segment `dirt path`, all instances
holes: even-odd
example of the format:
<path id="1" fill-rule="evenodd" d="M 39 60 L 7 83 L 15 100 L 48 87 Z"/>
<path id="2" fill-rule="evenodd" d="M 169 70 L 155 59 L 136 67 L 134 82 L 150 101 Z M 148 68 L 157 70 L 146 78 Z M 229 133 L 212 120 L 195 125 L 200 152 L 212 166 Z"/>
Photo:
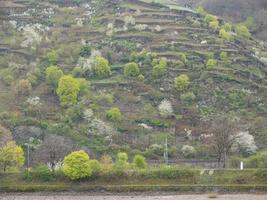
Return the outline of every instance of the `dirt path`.
<path id="1" fill-rule="evenodd" d="M 90 194 L 81 194 L 83 195 L 77 194 L 78 195 L 70 194 L 71 195 L 66 194 L 58 195 L 26 194 L 17 194 L 13 195 L 7 194 L 9 195 L 0 194 L 0 200 L 210 200 L 209 195 L 175 195 L 153 196 L 132 195 L 124 196 L 98 196 L 100 195 L 94 196 L 90 196 Z M 239 194 L 235 195 L 218 195 L 216 199 L 221 200 L 267 200 L 267 195 L 249 195 L 243 194 L 237 195 Z"/>

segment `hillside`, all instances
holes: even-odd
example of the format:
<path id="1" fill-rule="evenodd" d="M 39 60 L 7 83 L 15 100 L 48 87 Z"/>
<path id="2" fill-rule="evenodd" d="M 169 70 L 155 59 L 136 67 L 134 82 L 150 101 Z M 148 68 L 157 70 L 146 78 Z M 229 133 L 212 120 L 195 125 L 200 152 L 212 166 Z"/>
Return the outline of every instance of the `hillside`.
<path id="1" fill-rule="evenodd" d="M 42 144 L 51 134 L 65 138 L 63 143 L 74 148 L 81 147 L 89 151 L 93 158 L 105 153 L 113 154 L 119 151 L 127 151 L 130 155 L 140 152 L 150 159 L 162 159 L 165 141 L 168 137 L 169 155 L 171 159 L 188 158 L 181 154 L 181 149 L 185 144 L 194 147 L 194 154 L 188 157 L 201 158 L 212 158 L 214 155 L 205 139 L 206 135 L 203 125 L 219 116 L 234 117 L 242 129 L 255 137 L 256 144 L 259 150 L 266 148 L 267 140 L 267 44 L 252 37 L 243 37 L 230 30 L 231 39 L 223 40 L 219 36 L 220 27 L 224 26 L 223 20 L 218 20 L 218 27 L 211 28 L 201 13 L 171 1 L 161 1 L 157 3 L 147 0 L 81 1 L 60 0 L 48 1 L 15 0 L 0 4 L 0 95 L 0 113 L 1 125 L 12 132 L 13 137 L 19 144 L 30 143 L 34 154 Z M 55 88 L 47 79 L 47 68 L 54 64 L 66 74 L 71 74 L 77 78 L 83 78 L 83 86 L 80 90 L 77 102 L 67 106 L 61 104 Z M 94 67 L 95 57 L 100 55 L 108 60 L 112 72 L 106 76 L 97 76 Z M 127 76 L 124 71 L 124 65 L 130 62 L 138 63 L 140 72 Z M 189 85 L 180 90 L 179 86 L 175 88 L 175 78 L 181 75 L 189 76 Z M 166 62 L 166 69 L 156 71 L 155 67 Z M 119 108 L 121 117 L 115 108 Z"/>

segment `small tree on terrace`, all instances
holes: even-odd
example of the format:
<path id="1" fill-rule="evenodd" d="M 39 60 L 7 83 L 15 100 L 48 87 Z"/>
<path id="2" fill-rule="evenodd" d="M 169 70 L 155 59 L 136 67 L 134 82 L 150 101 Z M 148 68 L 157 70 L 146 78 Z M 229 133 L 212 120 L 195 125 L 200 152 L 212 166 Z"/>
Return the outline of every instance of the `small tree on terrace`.
<path id="1" fill-rule="evenodd" d="M 54 90 L 56 87 L 57 89 L 59 79 L 64 75 L 63 71 L 56 66 L 51 66 L 46 69 L 46 82 L 52 86 Z"/>
<path id="2" fill-rule="evenodd" d="M 128 77 L 135 77 L 139 75 L 140 74 L 140 70 L 137 63 L 131 62 L 133 63 L 129 63 L 125 65 L 124 70 L 124 75 Z"/>
<path id="3" fill-rule="evenodd" d="M 104 78 L 109 76 L 111 73 L 111 71 L 108 60 L 102 57 L 96 57 L 95 62 L 93 64 L 93 71 L 96 76 L 100 78 Z"/>
<path id="4" fill-rule="evenodd" d="M 189 78 L 188 76 L 183 74 L 184 75 L 181 75 L 175 78 L 175 89 L 180 92 L 184 92 L 186 91 L 188 87 L 190 82 L 189 83 Z"/>
<path id="5" fill-rule="evenodd" d="M 225 167 L 226 163 L 226 158 L 230 151 L 238 136 L 237 132 L 238 134 L 237 127 L 234 122 L 229 119 L 225 117 L 222 118 L 217 120 L 212 123 L 208 131 L 211 136 L 209 141 L 208 139 L 209 144 L 210 144 L 213 151 L 216 155 L 217 156 L 218 164 L 222 163 L 223 161 L 223 167 Z"/>

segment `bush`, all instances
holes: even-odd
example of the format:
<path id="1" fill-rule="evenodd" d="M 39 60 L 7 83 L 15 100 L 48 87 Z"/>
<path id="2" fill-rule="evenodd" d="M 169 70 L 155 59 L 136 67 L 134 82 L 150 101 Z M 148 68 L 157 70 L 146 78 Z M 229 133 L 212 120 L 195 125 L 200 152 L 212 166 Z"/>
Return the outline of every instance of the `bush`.
<path id="1" fill-rule="evenodd" d="M 19 81 L 17 85 L 17 91 L 18 95 L 30 95 L 30 94 L 32 90 L 32 86 L 30 82 L 26 79 L 23 79 Z"/>
<path id="2" fill-rule="evenodd" d="M 154 65 L 152 73 L 154 77 L 157 77 L 155 78 L 163 76 L 166 72 L 167 68 L 167 59 L 165 58 L 161 58 L 158 63 L 157 65 L 155 59 L 153 62 L 155 63 L 153 63 Z"/>
<path id="3" fill-rule="evenodd" d="M 103 78 L 110 76 L 111 72 L 111 68 L 110 68 L 108 60 L 102 57 L 98 56 L 97 58 L 96 56 L 95 62 L 93 64 L 93 70 L 94 74 L 98 77 Z"/>
<path id="4" fill-rule="evenodd" d="M 232 30 L 232 25 L 230 23 L 226 23 L 223 25 L 223 29 L 227 32 L 231 32 Z"/>
<path id="5" fill-rule="evenodd" d="M 83 178 L 91 176 L 93 172 L 92 168 L 91 168 L 89 156 L 85 151 L 81 150 L 80 151 L 76 151 L 71 153 L 64 158 L 63 165 L 63 173 L 71 179 L 73 180 L 77 180 Z"/>
<path id="6" fill-rule="evenodd" d="M 190 92 L 188 92 L 184 94 L 181 94 L 180 99 L 184 105 L 189 106 L 191 106 L 192 105 L 194 100 L 195 100 L 196 97 L 195 97 L 194 93 Z"/>
<path id="7" fill-rule="evenodd" d="M 194 147 L 188 145 L 184 145 L 181 150 L 182 154 L 185 158 L 194 158 L 196 154 L 196 151 Z"/>
<path id="8" fill-rule="evenodd" d="M 246 163 L 245 167 L 250 168 L 267 168 L 267 151 L 262 151 L 264 152 L 260 152 L 255 155 L 251 156 L 246 160 L 245 165 Z"/>
<path id="9" fill-rule="evenodd" d="M 87 45 L 85 46 L 83 46 L 81 47 L 79 55 L 82 57 L 87 57 L 91 56 L 91 47 Z"/>
<path id="10" fill-rule="evenodd" d="M 140 73 L 140 68 L 139 70 L 138 64 L 137 64 L 133 62 L 126 64 L 124 68 L 124 75 L 128 77 L 135 77 L 139 75 Z"/>
<path id="11" fill-rule="evenodd" d="M 133 160 L 133 164 L 134 168 L 139 169 L 145 169 L 147 166 L 147 164 L 145 160 L 145 159 L 146 158 L 141 155 L 135 155 Z"/>
<path id="12" fill-rule="evenodd" d="M 51 66 L 46 69 L 46 82 L 52 86 L 53 88 L 57 88 L 58 86 L 58 82 L 60 78 L 64 75 L 63 71 L 56 66 Z"/>
<path id="13" fill-rule="evenodd" d="M 237 35 L 243 38 L 247 38 L 246 39 L 250 38 L 251 34 L 248 29 L 245 25 L 237 25 L 235 28 L 235 33 L 236 31 Z"/>
<path id="14" fill-rule="evenodd" d="M 146 79 L 145 78 L 144 75 L 140 74 L 138 77 L 138 80 L 142 82 Z"/>
<path id="15" fill-rule="evenodd" d="M 209 23 L 214 21 L 218 21 L 218 17 L 213 15 L 207 14 L 204 19 L 205 21 L 205 22 Z"/>
<path id="16" fill-rule="evenodd" d="M 221 29 L 219 33 L 219 37 L 224 40 L 229 41 L 233 38 L 232 37 L 231 33 L 225 31 L 225 29 Z"/>
<path id="17" fill-rule="evenodd" d="M 90 160 L 90 166 L 92 170 L 92 175 L 96 176 L 99 175 L 101 171 L 101 167 L 100 163 L 96 160 Z"/>
<path id="18" fill-rule="evenodd" d="M 188 76 L 183 74 L 184 75 L 181 75 L 175 78 L 175 89 L 180 92 L 185 92 L 187 89 L 190 83 L 189 81 L 189 77 Z"/>
<path id="19" fill-rule="evenodd" d="M 129 169 L 129 166 L 128 157 L 127 153 L 119 152 L 116 157 L 116 161 L 114 167 L 115 172 L 121 175 L 125 170 Z"/>
<path id="20" fill-rule="evenodd" d="M 57 93 L 60 99 L 61 106 L 65 106 L 72 105 L 77 103 L 77 100 L 80 89 L 79 81 L 71 76 L 67 75 L 65 75 L 60 78 L 58 86 Z"/>
<path id="21" fill-rule="evenodd" d="M 31 172 L 34 179 L 39 180 L 46 182 L 51 180 L 52 176 L 52 172 L 50 170 L 47 165 L 41 165 L 37 166 L 36 168 L 34 168 L 32 172 Z"/>
<path id="22" fill-rule="evenodd" d="M 46 57 L 47 57 L 48 62 L 52 65 L 53 65 L 57 64 L 58 60 L 58 55 L 56 51 L 54 50 L 50 51 L 52 52 L 47 53 Z"/>
<path id="23" fill-rule="evenodd" d="M 113 167 L 113 162 L 111 156 L 107 155 L 103 155 L 100 160 L 101 167 L 101 171 L 105 174 L 107 174 L 111 172 Z"/>
<path id="24" fill-rule="evenodd" d="M 107 111 L 106 115 L 107 119 L 108 119 L 113 122 L 117 122 L 121 121 L 122 117 L 122 115 L 119 108 L 111 108 L 111 109 Z"/>
<path id="25" fill-rule="evenodd" d="M 206 65 L 207 69 L 209 69 L 209 70 L 214 68 L 217 64 L 217 61 L 214 59 L 209 59 Z"/>
<path id="26" fill-rule="evenodd" d="M 209 27 L 213 29 L 214 30 L 218 30 L 219 28 L 219 23 L 217 19 L 216 21 L 212 21 L 209 23 Z"/>

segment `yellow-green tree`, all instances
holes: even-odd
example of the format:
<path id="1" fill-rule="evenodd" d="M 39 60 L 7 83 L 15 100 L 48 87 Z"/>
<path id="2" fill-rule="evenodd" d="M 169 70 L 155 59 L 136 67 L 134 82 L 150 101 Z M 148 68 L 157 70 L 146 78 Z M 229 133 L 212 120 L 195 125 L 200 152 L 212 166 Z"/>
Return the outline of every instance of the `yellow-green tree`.
<path id="1" fill-rule="evenodd" d="M 73 180 L 77 180 L 83 178 L 88 177 L 92 175 L 93 171 L 91 167 L 89 155 L 84 151 L 82 150 L 78 151 L 76 151 L 71 153 L 65 157 L 63 163 L 63 167 L 62 169 L 64 174 Z"/>
<path id="2" fill-rule="evenodd" d="M 134 167 L 138 169 L 145 169 L 147 166 L 147 164 L 145 160 L 145 157 L 141 155 L 135 155 L 133 159 L 133 167 Z"/>
<path id="3" fill-rule="evenodd" d="M 237 25 L 235 28 L 235 32 L 236 32 L 238 36 L 248 39 L 251 35 L 251 33 L 250 33 L 248 28 L 244 25 L 240 24 L 242 25 Z"/>
<path id="4" fill-rule="evenodd" d="M 98 58 L 97 56 L 93 65 L 93 71 L 96 76 L 101 78 L 108 77 L 111 73 L 111 68 L 110 68 L 108 60 L 104 58 L 99 56 Z"/>
<path id="5" fill-rule="evenodd" d="M 78 96 L 80 89 L 79 81 L 71 76 L 69 75 L 65 75 L 60 78 L 58 85 L 57 93 L 60 99 L 60 102 L 62 106 L 66 106 L 76 104 L 77 102 Z"/>
<path id="6" fill-rule="evenodd" d="M 180 92 L 185 92 L 187 89 L 190 83 L 189 81 L 189 77 L 187 75 L 183 74 L 175 78 L 175 89 Z"/>
<path id="7" fill-rule="evenodd" d="M 57 88 L 58 86 L 58 82 L 60 78 L 64 75 L 63 71 L 56 66 L 51 66 L 46 69 L 46 79 L 47 83 L 51 85 L 53 88 Z"/>
<path id="8" fill-rule="evenodd" d="M 115 107 L 113 108 L 112 108 L 106 112 L 106 115 L 107 119 L 108 119 L 113 122 L 117 122 L 121 121 L 122 117 L 122 115 L 120 109 L 116 107 Z"/>
<path id="9" fill-rule="evenodd" d="M 132 62 L 127 64 L 126 64 L 124 68 L 124 75 L 128 77 L 135 77 L 139 75 L 140 74 L 140 70 L 138 64 L 134 62 Z"/>
<path id="10" fill-rule="evenodd" d="M 24 155 L 24 151 L 23 150 L 20 146 L 16 145 L 16 142 L 14 141 L 8 141 L 5 146 L 1 147 L 0 148 L 0 166 L 1 168 L 4 172 L 8 170 L 9 169 L 19 168 L 22 167 L 25 161 Z"/>

